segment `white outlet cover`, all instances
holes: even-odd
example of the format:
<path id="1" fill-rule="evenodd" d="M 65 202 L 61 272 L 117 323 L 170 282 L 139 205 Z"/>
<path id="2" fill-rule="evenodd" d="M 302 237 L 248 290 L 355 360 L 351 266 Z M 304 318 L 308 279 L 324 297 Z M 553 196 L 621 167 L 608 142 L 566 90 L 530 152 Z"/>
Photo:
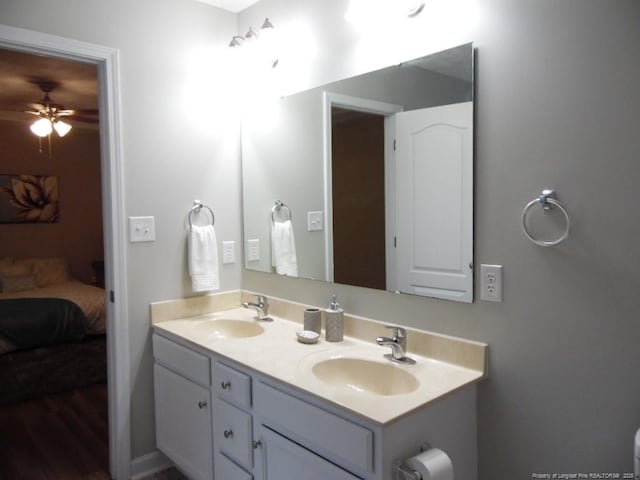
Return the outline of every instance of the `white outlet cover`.
<path id="1" fill-rule="evenodd" d="M 480 280 L 481 292 L 481 300 L 497 302 L 502 302 L 502 265 L 495 265 L 481 264 L 480 267 L 481 282 Z"/>
<path id="2" fill-rule="evenodd" d="M 129 224 L 130 242 L 150 242 L 155 241 L 155 218 L 152 216 L 147 216 L 143 217 L 129 217 Z"/>

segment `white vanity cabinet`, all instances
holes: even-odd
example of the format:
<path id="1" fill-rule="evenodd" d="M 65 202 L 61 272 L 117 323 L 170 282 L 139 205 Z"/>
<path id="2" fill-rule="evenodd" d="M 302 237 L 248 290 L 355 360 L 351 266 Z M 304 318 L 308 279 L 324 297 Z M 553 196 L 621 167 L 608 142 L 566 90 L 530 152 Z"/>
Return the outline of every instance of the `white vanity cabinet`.
<path id="1" fill-rule="evenodd" d="M 158 335 L 153 335 L 153 346 L 155 362 L 154 367 L 154 391 L 157 447 L 175 463 L 181 471 L 194 480 L 211 480 L 213 470 L 212 455 L 211 406 L 211 393 L 209 383 L 209 371 L 210 359 L 206 356 L 186 348 Z"/>
<path id="2" fill-rule="evenodd" d="M 421 445 L 426 442 L 448 453 L 454 465 L 455 478 L 473 480 L 477 479 L 476 418 L 476 385 L 468 385 L 427 406 L 414 410 L 388 424 L 380 424 L 325 399 L 267 375 L 203 348 L 192 350 L 177 338 L 162 336 L 163 330 L 156 330 L 154 339 L 157 446 L 191 479 L 225 480 L 392 480 L 393 462 L 417 454 Z"/>

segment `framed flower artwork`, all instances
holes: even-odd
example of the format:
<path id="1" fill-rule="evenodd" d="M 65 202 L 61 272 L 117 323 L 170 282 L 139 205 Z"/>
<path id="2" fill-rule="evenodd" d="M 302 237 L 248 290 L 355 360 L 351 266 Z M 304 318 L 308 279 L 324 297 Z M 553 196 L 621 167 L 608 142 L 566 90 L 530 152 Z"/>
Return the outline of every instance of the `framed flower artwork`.
<path id="1" fill-rule="evenodd" d="M 0 175 L 0 223 L 57 223 L 59 218 L 58 189 L 57 176 L 28 175 L 23 174 L 21 175 Z"/>

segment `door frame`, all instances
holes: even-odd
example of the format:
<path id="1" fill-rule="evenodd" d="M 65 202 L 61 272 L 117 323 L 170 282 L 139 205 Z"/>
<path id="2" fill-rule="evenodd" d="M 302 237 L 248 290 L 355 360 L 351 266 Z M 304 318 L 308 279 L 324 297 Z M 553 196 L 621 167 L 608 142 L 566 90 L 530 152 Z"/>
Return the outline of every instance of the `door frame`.
<path id="1" fill-rule="evenodd" d="M 325 281 L 334 282 L 333 227 L 332 174 L 332 107 L 336 107 L 384 116 L 385 144 L 385 192 L 391 191 L 395 186 L 393 170 L 390 166 L 390 160 L 393 156 L 393 141 L 395 134 L 393 115 L 404 110 L 404 106 L 364 98 L 323 91 L 323 151 L 324 173 L 325 247 Z M 395 226 L 389 226 L 386 219 L 393 218 L 389 213 L 394 211 L 394 204 L 392 196 L 385 194 L 385 220 L 386 242 L 387 282 L 389 285 L 389 272 L 395 272 L 395 268 L 389 270 L 389 262 L 393 262 L 393 254 L 389 250 L 393 243 L 392 234 L 395 230 Z"/>
<path id="2" fill-rule="evenodd" d="M 119 55 L 116 49 L 43 33 L 0 24 L 0 48 L 61 58 L 95 64 L 98 68 L 99 92 L 99 115 L 101 155 L 102 197 L 105 261 L 105 283 L 107 295 L 107 348 L 110 473 L 113 478 L 124 480 L 130 478 L 130 403 L 127 294 L 125 251 L 126 237 L 124 207 L 124 181 L 121 139 Z"/>

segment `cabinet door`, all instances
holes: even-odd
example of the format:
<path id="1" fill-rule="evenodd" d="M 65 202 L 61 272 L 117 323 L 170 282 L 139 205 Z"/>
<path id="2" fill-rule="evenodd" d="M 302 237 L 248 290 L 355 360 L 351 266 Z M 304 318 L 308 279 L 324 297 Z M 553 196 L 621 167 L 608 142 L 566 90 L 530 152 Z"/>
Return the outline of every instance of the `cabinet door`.
<path id="1" fill-rule="evenodd" d="M 171 371 L 160 365 L 154 364 L 156 431 L 156 441 L 158 449 L 164 453 L 190 478 L 194 480 L 212 480 L 212 458 L 213 454 L 212 443 L 210 404 L 210 391 Z"/>
<path id="2" fill-rule="evenodd" d="M 280 480 L 292 478 L 299 480 L 360 480 L 360 479 L 328 461 L 264 426 L 261 426 L 261 439 L 263 451 L 263 480 Z"/>

